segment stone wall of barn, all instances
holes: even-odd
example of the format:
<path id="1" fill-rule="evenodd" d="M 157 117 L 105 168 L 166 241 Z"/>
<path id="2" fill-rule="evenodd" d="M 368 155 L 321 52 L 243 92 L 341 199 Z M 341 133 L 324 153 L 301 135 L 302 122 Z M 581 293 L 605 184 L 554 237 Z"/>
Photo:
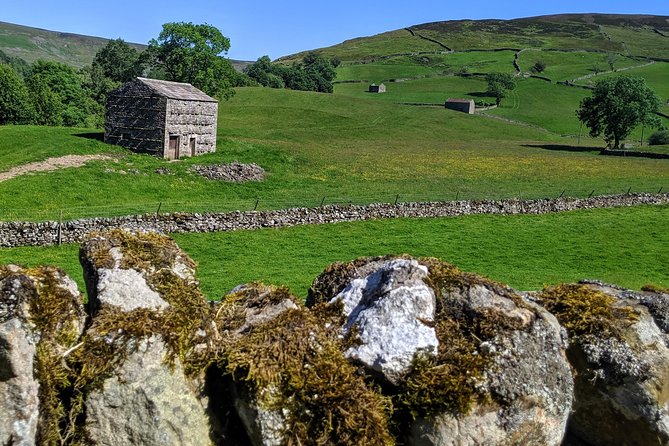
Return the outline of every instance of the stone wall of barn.
<path id="1" fill-rule="evenodd" d="M 107 101 L 105 124 L 105 143 L 122 146 L 139 153 L 147 153 L 163 157 L 165 143 L 165 115 L 167 99 L 158 95 L 140 82 L 131 82 L 108 96 Z"/>
<path id="2" fill-rule="evenodd" d="M 178 136 L 178 156 L 168 154 L 168 158 L 181 158 L 185 156 L 193 156 L 216 151 L 216 143 L 218 108 L 218 104 L 214 102 L 206 102 L 185 100 L 167 99 L 166 128 L 164 138 L 164 147 L 169 147 L 170 136 Z"/>
<path id="3" fill-rule="evenodd" d="M 472 100 L 471 104 L 470 102 L 462 103 L 464 102 L 453 102 L 447 101 L 445 104 L 445 108 L 462 112 L 470 114 L 474 113 L 475 106 Z"/>

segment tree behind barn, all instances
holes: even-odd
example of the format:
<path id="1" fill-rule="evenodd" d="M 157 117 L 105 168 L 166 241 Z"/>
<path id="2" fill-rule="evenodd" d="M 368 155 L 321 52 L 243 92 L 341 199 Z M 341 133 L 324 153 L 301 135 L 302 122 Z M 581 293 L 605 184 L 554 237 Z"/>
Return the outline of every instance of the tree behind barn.
<path id="1" fill-rule="evenodd" d="M 609 146 L 615 149 L 620 148 L 620 144 L 638 124 L 643 124 L 650 127 L 661 127 L 662 123 L 656 113 L 660 111 L 661 104 L 660 100 L 646 84 L 642 78 L 634 76 L 621 76 L 601 80 L 596 83 L 591 96 L 583 99 L 576 113 L 580 121 L 584 123 L 590 130 L 590 135 L 594 137 L 602 135 Z"/>
<path id="2" fill-rule="evenodd" d="M 161 32 L 157 39 L 152 39 L 146 52 L 146 57 L 153 68 L 163 72 L 168 81 L 187 82 L 212 96 L 226 99 L 233 95 L 232 84 L 236 76 L 230 61 L 222 56 L 230 49 L 230 41 L 216 27 L 206 24 L 197 24 L 182 22 L 164 24 Z"/>

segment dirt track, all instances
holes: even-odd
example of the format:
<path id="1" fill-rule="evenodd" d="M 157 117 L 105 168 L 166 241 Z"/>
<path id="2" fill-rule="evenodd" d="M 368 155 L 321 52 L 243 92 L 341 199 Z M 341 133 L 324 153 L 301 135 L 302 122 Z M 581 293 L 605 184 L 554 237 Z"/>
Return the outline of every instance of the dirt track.
<path id="1" fill-rule="evenodd" d="M 108 160 L 113 158 L 105 155 L 67 155 L 62 157 L 50 158 L 43 161 L 30 163 L 15 167 L 5 172 L 0 172 L 0 182 L 14 178 L 21 175 L 36 172 L 52 171 L 65 168 L 76 167 L 80 167 L 90 161 L 97 160 Z"/>

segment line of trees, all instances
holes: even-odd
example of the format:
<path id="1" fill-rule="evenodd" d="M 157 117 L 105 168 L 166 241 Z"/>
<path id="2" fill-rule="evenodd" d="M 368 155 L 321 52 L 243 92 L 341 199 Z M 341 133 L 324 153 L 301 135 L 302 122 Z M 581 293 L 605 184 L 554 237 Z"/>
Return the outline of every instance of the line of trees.
<path id="1" fill-rule="evenodd" d="M 274 88 L 286 88 L 296 90 L 332 93 L 333 89 L 333 81 L 336 76 L 335 68 L 339 63 L 338 59 L 333 60 L 311 51 L 303 57 L 302 61 L 287 65 L 279 63 L 272 63 L 268 56 L 261 57 L 253 64 L 245 68 L 244 72 L 248 77 L 262 86 Z"/>
<path id="2" fill-rule="evenodd" d="M 236 72 L 225 55 L 230 47 L 230 40 L 212 25 L 178 22 L 165 24 L 158 37 L 150 41 L 147 49 L 141 52 L 119 39 L 109 41 L 96 55 L 91 65 L 78 70 L 62 63 L 40 60 L 31 65 L 0 52 L 0 124 L 29 124 L 61 126 L 102 127 L 104 119 L 104 108 L 107 94 L 121 84 L 143 75 L 151 78 L 190 83 L 211 96 L 221 99 L 227 99 L 233 95 L 233 86 L 248 85 L 254 83 L 246 75 Z"/>

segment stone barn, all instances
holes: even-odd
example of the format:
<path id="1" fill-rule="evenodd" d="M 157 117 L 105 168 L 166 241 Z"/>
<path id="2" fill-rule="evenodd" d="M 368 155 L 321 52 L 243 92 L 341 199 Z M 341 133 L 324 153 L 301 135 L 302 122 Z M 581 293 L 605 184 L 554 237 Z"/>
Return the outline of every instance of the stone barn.
<path id="1" fill-rule="evenodd" d="M 470 114 L 475 114 L 475 104 L 474 100 L 468 99 L 460 99 L 448 98 L 445 103 L 445 108 L 454 110 L 459 111 Z"/>
<path id="2" fill-rule="evenodd" d="M 107 96 L 104 143 L 119 145 L 139 153 L 147 153 L 168 159 L 177 159 L 216 151 L 218 101 L 189 84 L 142 78 L 137 78 L 113 91 Z"/>
<path id="3" fill-rule="evenodd" d="M 370 85 L 368 91 L 371 93 L 385 93 L 386 91 L 386 87 L 383 83 L 379 84 L 380 85 L 372 84 Z"/>

